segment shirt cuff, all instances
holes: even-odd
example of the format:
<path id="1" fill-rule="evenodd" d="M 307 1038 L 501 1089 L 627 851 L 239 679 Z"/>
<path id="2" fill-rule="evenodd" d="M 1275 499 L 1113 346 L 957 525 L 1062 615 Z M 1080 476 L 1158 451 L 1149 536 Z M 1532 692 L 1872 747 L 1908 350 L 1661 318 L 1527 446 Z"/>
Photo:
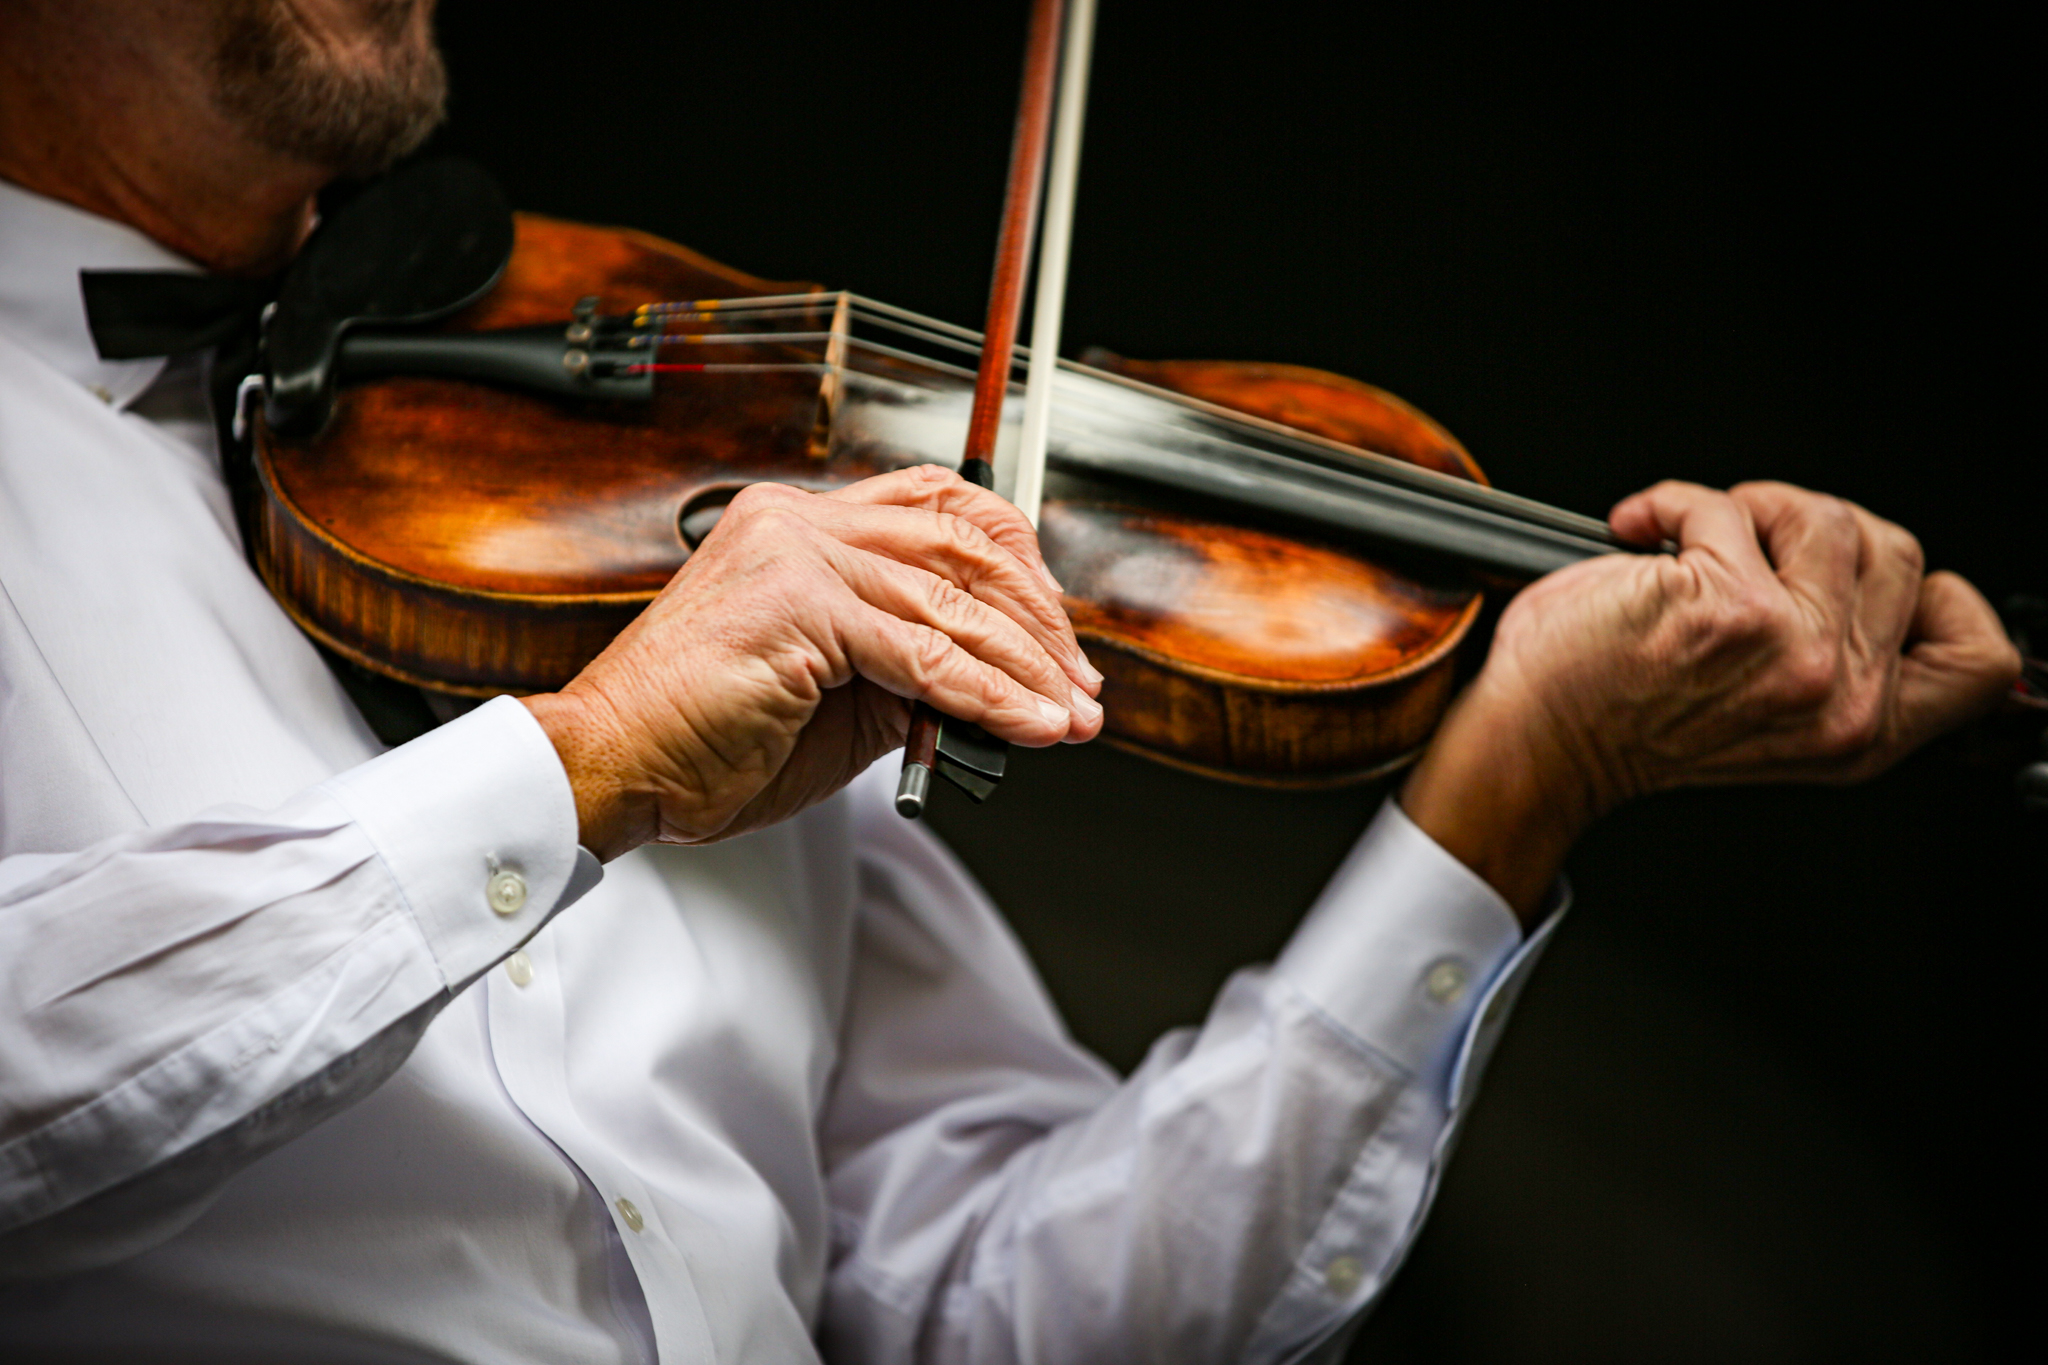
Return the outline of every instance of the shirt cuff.
<path id="1" fill-rule="evenodd" d="M 1492 887 L 1420 830 L 1390 797 L 1285 949 L 1275 970 L 1342 1026 L 1416 1076 L 1444 1081 L 1481 1000 L 1523 938 L 1516 917 Z"/>
<path id="2" fill-rule="evenodd" d="M 451 991 L 457 990 L 509 954 L 602 875 L 593 856 L 579 848 L 574 796 L 553 744 L 529 711 L 514 698 L 500 697 L 323 785 L 367 834 L 395 879 Z"/>

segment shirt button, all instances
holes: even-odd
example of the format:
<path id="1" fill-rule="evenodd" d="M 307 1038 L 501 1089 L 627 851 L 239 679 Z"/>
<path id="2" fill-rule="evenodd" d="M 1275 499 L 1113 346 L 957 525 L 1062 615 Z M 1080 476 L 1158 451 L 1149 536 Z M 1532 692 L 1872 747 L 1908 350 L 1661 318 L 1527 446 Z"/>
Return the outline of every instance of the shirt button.
<path id="1" fill-rule="evenodd" d="M 1364 1272 L 1360 1262 L 1350 1255 L 1334 1257 L 1326 1266 L 1325 1275 L 1326 1286 L 1332 1295 L 1340 1299 L 1348 1298 L 1362 1283 Z"/>
<path id="2" fill-rule="evenodd" d="M 525 987 L 533 980 L 534 972 L 531 960 L 523 950 L 510 955 L 506 962 L 506 973 L 515 986 Z"/>
<path id="3" fill-rule="evenodd" d="M 1426 972 L 1423 983 L 1426 992 L 1432 1000 L 1442 1005 L 1453 1005 L 1463 996 L 1469 982 L 1469 969 L 1465 963 L 1455 958 L 1444 958 L 1433 964 Z"/>
<path id="4" fill-rule="evenodd" d="M 643 1216 L 634 1203 L 627 1198 L 621 1197 L 615 1202 L 622 1219 L 630 1230 L 636 1233 L 640 1232 L 644 1226 Z"/>
<path id="5" fill-rule="evenodd" d="M 507 870 L 498 872 L 491 877 L 487 885 L 487 898 L 492 909 L 502 916 L 509 916 L 519 911 L 526 902 L 528 892 L 524 878 L 516 872 Z"/>

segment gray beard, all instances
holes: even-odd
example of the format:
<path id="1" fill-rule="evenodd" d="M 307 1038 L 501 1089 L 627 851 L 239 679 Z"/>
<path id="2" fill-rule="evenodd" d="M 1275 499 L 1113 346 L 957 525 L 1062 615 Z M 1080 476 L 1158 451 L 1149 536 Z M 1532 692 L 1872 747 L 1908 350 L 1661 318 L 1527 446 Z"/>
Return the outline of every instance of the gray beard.
<path id="1" fill-rule="evenodd" d="M 221 108 L 270 150 L 352 177 L 375 174 L 418 147 L 442 120 L 446 101 L 446 71 L 421 11 L 431 9 L 430 0 L 365 0 L 378 53 L 373 62 L 345 65 L 315 45 L 288 14 L 286 0 L 235 0 L 224 7 L 214 57 L 216 98 Z"/>

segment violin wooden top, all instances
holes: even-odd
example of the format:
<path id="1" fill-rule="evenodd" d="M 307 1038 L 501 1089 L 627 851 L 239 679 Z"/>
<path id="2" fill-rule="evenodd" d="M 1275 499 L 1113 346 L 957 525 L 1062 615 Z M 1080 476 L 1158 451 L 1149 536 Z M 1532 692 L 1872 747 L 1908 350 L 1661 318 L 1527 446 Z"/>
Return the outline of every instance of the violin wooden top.
<path id="1" fill-rule="evenodd" d="M 1214 679 L 1286 690 L 1342 689 L 1427 666 L 1454 640 L 1473 595 L 1468 591 L 1430 587 L 1339 551 L 1260 531 L 1105 505 L 1052 502 L 1045 507 L 1039 531 L 1048 563 L 1067 590 L 1066 605 L 1078 633 Z"/>
<path id="2" fill-rule="evenodd" d="M 1416 408 L 1391 393 L 1350 377 L 1304 366 L 1262 362 L 1133 360 L 1093 347 L 1083 358 L 1087 364 L 1286 426 L 1482 484 L 1489 482 L 1472 457 L 1451 434 Z"/>
<path id="3" fill-rule="evenodd" d="M 306 524 L 348 551 L 400 577 L 488 594 L 651 597 L 688 557 L 677 526 L 683 504 L 706 489 L 776 478 L 830 488 L 848 481 L 848 471 L 805 479 L 816 377 L 765 373 L 705 384 L 711 376 L 677 376 L 659 387 L 653 403 L 569 402 L 456 380 L 401 378 L 346 388 L 329 425 L 313 440 L 270 445 L 268 466 L 278 494 Z M 765 281 L 643 234 L 519 215 L 514 256 L 497 290 L 450 325 L 463 331 L 564 322 L 580 296 L 600 293 L 609 312 L 661 301 L 805 292 L 817 286 Z"/>

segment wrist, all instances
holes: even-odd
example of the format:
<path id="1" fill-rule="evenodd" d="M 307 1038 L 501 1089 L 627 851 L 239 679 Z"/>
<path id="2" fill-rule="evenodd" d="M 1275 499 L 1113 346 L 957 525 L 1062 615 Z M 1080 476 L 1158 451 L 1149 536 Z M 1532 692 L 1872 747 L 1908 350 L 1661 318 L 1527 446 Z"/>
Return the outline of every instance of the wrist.
<path id="1" fill-rule="evenodd" d="M 1453 707 L 1401 791 L 1401 807 L 1415 825 L 1492 886 L 1526 925 L 1535 916 L 1574 842 L 1607 807 L 1602 787 L 1585 763 L 1583 748 L 1530 697 L 1501 695 L 1483 674 Z"/>
<path id="2" fill-rule="evenodd" d="M 606 862 L 655 836 L 657 820 L 656 803 L 651 794 L 636 792 L 630 779 L 626 748 L 602 698 L 595 701 L 564 691 L 520 698 L 555 748 L 575 799 L 580 843 Z"/>

